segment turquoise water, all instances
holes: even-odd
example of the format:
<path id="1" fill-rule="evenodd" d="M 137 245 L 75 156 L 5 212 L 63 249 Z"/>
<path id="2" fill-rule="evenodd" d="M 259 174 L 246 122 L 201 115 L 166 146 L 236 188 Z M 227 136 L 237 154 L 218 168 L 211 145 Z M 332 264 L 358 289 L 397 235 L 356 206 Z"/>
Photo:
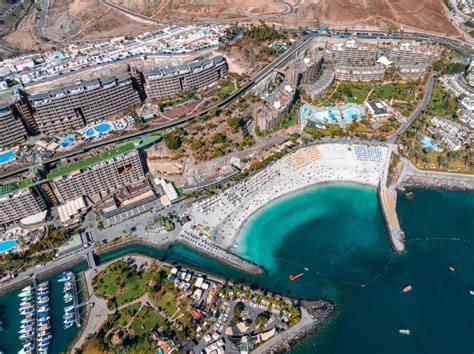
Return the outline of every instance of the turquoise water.
<path id="1" fill-rule="evenodd" d="M 138 252 L 171 262 L 177 262 L 231 279 L 245 281 L 262 288 L 307 298 L 327 297 L 336 302 L 338 311 L 334 319 L 321 334 L 311 337 L 292 350 L 297 353 L 472 353 L 474 349 L 472 334 L 474 330 L 474 296 L 469 295 L 469 289 L 474 287 L 474 262 L 473 258 L 474 226 L 474 193 L 416 190 L 414 201 L 399 195 L 397 207 L 402 225 L 407 235 L 407 253 L 398 257 L 391 252 L 374 190 L 346 185 L 331 185 L 320 187 L 279 201 L 258 213 L 245 230 L 245 242 L 241 242 L 238 251 L 266 266 L 269 273 L 263 276 L 249 276 L 182 246 L 175 246 L 166 251 L 136 246 L 104 255 L 97 260 L 101 263 L 132 252 Z M 16 348 L 16 333 L 18 326 L 17 299 L 15 294 L 0 297 L 0 306 L 6 306 L 8 322 L 6 330 L 0 337 L 0 350 L 13 353 Z M 64 350 L 76 331 L 64 333 L 61 323 L 55 332 L 51 353 Z M 400 326 L 412 329 L 412 336 L 404 336 L 397 333 Z M 62 298 L 52 314 L 62 320 Z M 289 282 L 288 276 L 297 272 L 304 272 L 303 277 Z M 401 290 L 408 283 L 414 287 L 410 293 L 402 295 Z M 456 268 L 455 273 L 448 270 L 450 264 Z M 267 226 L 261 227 L 259 219 Z"/>
<path id="2" fill-rule="evenodd" d="M 65 148 L 70 146 L 74 144 L 74 137 L 70 136 L 72 135 L 67 135 L 62 139 L 60 143 L 61 147 Z"/>
<path id="3" fill-rule="evenodd" d="M 362 113 L 359 109 L 352 107 L 347 109 L 346 109 L 343 114 L 345 122 L 346 121 L 350 121 L 359 119 L 362 115 Z"/>
<path id="4" fill-rule="evenodd" d="M 424 148 L 428 149 L 429 150 L 434 150 L 437 152 L 442 152 L 443 150 L 443 149 L 435 144 L 431 138 L 424 136 L 423 137 L 421 141 L 421 142 Z"/>
<path id="5" fill-rule="evenodd" d="M 6 241 L 0 242 L 0 253 L 3 253 L 16 247 L 16 241 L 14 240 L 8 240 Z"/>
<path id="6" fill-rule="evenodd" d="M 112 127 L 113 126 L 109 123 L 100 123 L 93 128 L 100 133 L 107 133 Z"/>
<path id="7" fill-rule="evenodd" d="M 112 124 L 107 122 L 103 122 L 98 124 L 93 127 L 86 130 L 85 135 L 87 137 L 91 137 L 95 135 L 97 133 L 101 134 L 105 134 L 109 132 L 112 128 Z"/>
<path id="8" fill-rule="evenodd" d="M 415 200 L 411 201 L 401 195 L 397 208 L 407 239 L 407 253 L 398 257 L 391 252 L 381 219 L 374 192 L 364 188 L 326 186 L 276 202 L 257 214 L 244 231 L 245 242 L 238 248 L 241 254 L 268 267 L 272 278 L 279 277 L 281 286 L 288 287 L 288 273 L 304 272 L 304 276 L 293 282 L 293 293 L 314 297 L 323 294 L 337 302 L 338 314 L 321 336 L 311 338 L 294 349 L 294 353 L 472 353 L 474 349 L 474 297 L 469 294 L 469 289 L 474 287 L 474 262 L 473 258 L 474 226 L 474 194 L 458 192 L 415 191 Z M 411 337 L 398 334 L 398 328 L 409 328 L 412 332 Z M 414 289 L 406 295 L 400 291 L 409 283 Z M 452 264 L 457 270 L 453 273 L 447 269 Z"/>
<path id="9" fill-rule="evenodd" d="M 302 125 L 306 125 L 308 120 L 316 122 L 321 122 L 330 121 L 334 122 L 338 121 L 342 119 L 343 122 L 350 122 L 354 120 L 362 117 L 363 113 L 359 108 L 355 107 L 351 107 L 344 109 L 341 111 L 337 109 L 333 109 L 330 107 L 324 107 L 327 109 L 322 109 L 314 106 L 310 104 L 304 104 L 300 109 L 300 117 Z"/>
<path id="10" fill-rule="evenodd" d="M 15 153 L 11 150 L 1 153 L 0 154 L 0 164 L 4 164 L 9 162 L 13 160 L 15 160 Z"/>

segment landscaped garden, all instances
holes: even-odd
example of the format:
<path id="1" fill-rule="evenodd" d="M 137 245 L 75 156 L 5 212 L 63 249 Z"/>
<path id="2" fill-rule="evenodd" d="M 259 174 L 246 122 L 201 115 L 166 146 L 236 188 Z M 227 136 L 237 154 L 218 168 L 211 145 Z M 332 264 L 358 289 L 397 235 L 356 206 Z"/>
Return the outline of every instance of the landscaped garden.
<path id="1" fill-rule="evenodd" d="M 152 271 L 142 271 L 138 270 L 136 265 L 132 265 L 122 261 L 117 261 L 96 275 L 92 281 L 95 292 L 98 296 L 102 297 L 108 300 L 108 308 L 114 308 L 120 306 L 142 296 L 145 292 L 150 283 L 152 276 Z"/>

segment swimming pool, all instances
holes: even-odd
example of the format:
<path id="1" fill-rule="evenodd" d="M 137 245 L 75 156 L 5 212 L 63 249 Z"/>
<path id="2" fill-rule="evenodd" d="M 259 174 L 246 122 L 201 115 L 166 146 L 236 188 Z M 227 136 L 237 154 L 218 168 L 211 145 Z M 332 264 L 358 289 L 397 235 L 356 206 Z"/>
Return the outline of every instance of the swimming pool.
<path id="1" fill-rule="evenodd" d="M 354 107 L 349 107 L 351 108 L 346 109 L 343 114 L 345 122 L 346 121 L 351 121 L 359 119 L 362 117 L 362 113 L 358 108 Z"/>
<path id="2" fill-rule="evenodd" d="M 1 242 L 0 243 L 0 253 L 3 253 L 13 249 L 16 248 L 16 241 L 14 240 L 9 240 Z"/>
<path id="3" fill-rule="evenodd" d="M 91 128 L 88 128 L 84 133 L 86 137 L 91 137 L 96 135 L 96 133 L 102 134 L 106 134 L 111 130 L 113 129 L 113 125 L 111 123 L 107 122 L 103 122 L 95 125 Z"/>
<path id="4" fill-rule="evenodd" d="M 74 137 L 70 135 L 67 135 L 61 140 L 60 145 L 62 148 L 66 148 L 74 144 Z"/>
<path id="5" fill-rule="evenodd" d="M 311 121 L 317 123 L 327 122 L 336 123 L 348 123 L 361 118 L 364 114 L 364 110 L 358 106 L 352 105 L 343 105 L 335 107 L 316 107 L 309 104 L 304 104 L 300 109 L 300 121 L 305 126 L 307 121 Z"/>
<path id="6" fill-rule="evenodd" d="M 0 152 L 0 164 L 4 164 L 9 162 L 15 160 L 15 153 L 11 150 L 4 152 Z"/>
<path id="7" fill-rule="evenodd" d="M 94 129 L 100 133 L 106 133 L 110 130 L 112 129 L 112 125 L 110 123 L 104 122 L 106 123 L 101 123 L 95 126 Z"/>
<path id="8" fill-rule="evenodd" d="M 432 139 L 426 136 L 423 136 L 423 137 L 421 140 L 423 147 L 429 150 L 433 150 L 437 152 L 442 152 L 443 150 L 444 149 L 440 147 L 434 143 Z"/>

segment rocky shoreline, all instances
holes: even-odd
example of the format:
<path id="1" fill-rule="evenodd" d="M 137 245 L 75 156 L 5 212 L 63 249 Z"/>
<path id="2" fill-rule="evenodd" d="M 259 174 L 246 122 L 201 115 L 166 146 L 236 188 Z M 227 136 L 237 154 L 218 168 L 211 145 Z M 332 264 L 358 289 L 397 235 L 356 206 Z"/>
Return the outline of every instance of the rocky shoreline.
<path id="1" fill-rule="evenodd" d="M 474 191 L 474 185 L 471 180 L 466 178 L 464 179 L 460 178 L 456 179 L 455 178 L 447 179 L 432 176 L 428 177 L 422 176 L 408 176 L 403 179 L 398 190 L 403 192 L 406 189 L 412 189 L 416 188 L 427 189 L 440 189 L 451 190 L 470 191 Z"/>
<path id="2" fill-rule="evenodd" d="M 335 311 L 335 306 L 330 302 L 326 300 L 317 300 L 315 301 L 301 301 L 302 309 L 310 316 L 309 321 L 302 323 L 295 325 L 296 329 L 295 331 L 288 330 L 275 337 L 275 342 L 268 347 L 265 348 L 264 353 L 285 353 L 308 337 L 313 335 L 323 327 L 327 322 L 329 318 Z M 257 351 L 262 348 L 257 348 Z"/>

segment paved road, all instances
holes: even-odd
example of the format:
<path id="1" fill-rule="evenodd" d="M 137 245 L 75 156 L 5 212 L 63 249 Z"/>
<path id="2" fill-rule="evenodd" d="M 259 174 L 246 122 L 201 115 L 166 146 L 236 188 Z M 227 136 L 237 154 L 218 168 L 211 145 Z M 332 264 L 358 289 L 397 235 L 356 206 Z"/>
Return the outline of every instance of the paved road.
<path id="1" fill-rule="evenodd" d="M 423 99 L 419 106 L 412 113 L 405 122 L 395 133 L 388 137 L 387 142 L 391 143 L 395 143 L 398 137 L 406 131 L 410 126 L 426 108 L 430 100 L 435 80 L 437 79 L 437 74 L 433 74 L 428 80 Z"/>
<path id="2" fill-rule="evenodd" d="M 48 11 L 49 10 L 50 0 L 41 0 L 40 3 L 40 8 L 39 17 L 36 24 L 36 30 L 38 37 L 53 41 L 53 42 L 60 43 L 62 42 L 47 37 L 44 31 L 44 28 L 46 24 Z"/>

